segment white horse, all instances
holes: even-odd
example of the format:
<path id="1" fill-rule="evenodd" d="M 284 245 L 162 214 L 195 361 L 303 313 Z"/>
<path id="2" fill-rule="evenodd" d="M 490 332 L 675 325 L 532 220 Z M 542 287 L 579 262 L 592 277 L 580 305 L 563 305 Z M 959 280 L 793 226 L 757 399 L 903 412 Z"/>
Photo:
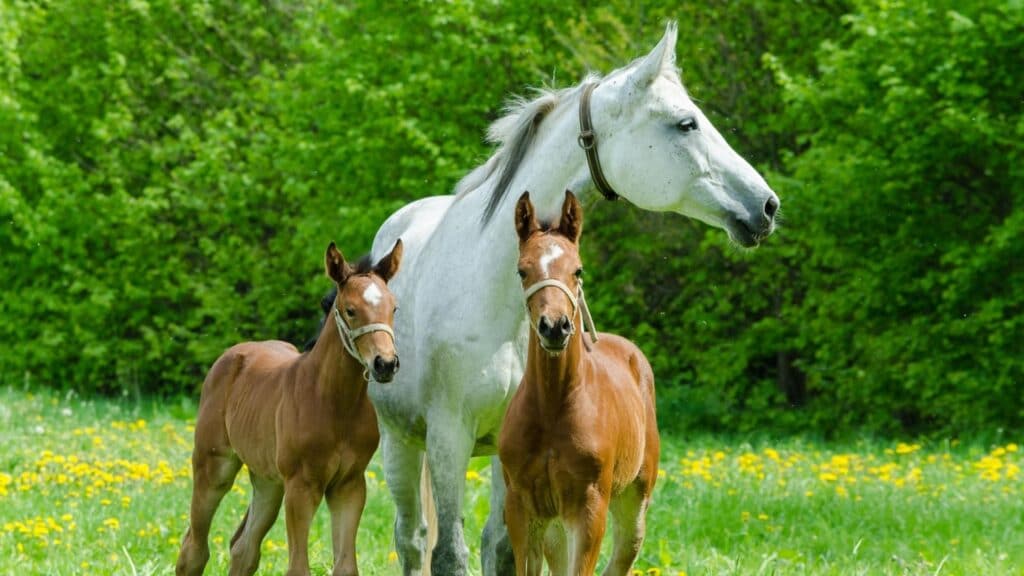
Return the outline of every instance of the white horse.
<path id="1" fill-rule="evenodd" d="M 438 540 L 432 556 L 432 573 L 439 576 L 466 575 L 468 551 L 463 536 L 462 509 L 467 466 L 472 456 L 492 455 L 492 497 L 482 545 L 483 574 L 507 573 L 513 569 L 503 519 L 505 489 L 495 442 L 508 404 L 520 380 L 526 355 L 528 326 L 517 269 L 518 242 L 513 223 L 513 210 L 520 193 L 529 190 L 540 219 L 556 218 L 567 188 L 581 197 L 617 194 L 640 209 L 680 213 L 725 230 L 733 241 L 749 248 L 772 233 L 779 200 L 760 175 L 730 147 L 686 93 L 675 65 L 676 25 L 671 22 L 659 43 L 648 55 L 602 78 L 591 76 L 578 86 L 558 91 L 543 91 L 533 101 L 519 100 L 489 129 L 489 140 L 501 144 L 495 155 L 460 181 L 456 195 L 425 198 L 403 207 L 386 221 L 376 235 L 372 254 L 379 259 L 401 237 L 405 245 L 404 270 L 390 285 L 401 306 L 393 327 L 402 350 L 403 369 L 391 383 L 369 388 L 382 425 L 384 470 L 397 510 L 394 539 L 405 575 L 424 574 L 426 529 L 420 502 L 421 459 L 426 451 L 438 525 Z"/>

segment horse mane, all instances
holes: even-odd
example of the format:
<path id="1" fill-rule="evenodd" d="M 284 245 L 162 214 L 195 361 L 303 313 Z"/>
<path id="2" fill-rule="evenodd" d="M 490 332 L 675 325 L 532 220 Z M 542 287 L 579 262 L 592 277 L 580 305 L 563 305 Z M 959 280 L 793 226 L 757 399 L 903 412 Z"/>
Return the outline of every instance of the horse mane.
<path id="1" fill-rule="evenodd" d="M 499 146 L 496 152 L 483 164 L 470 172 L 455 186 L 458 199 L 477 189 L 498 171 L 498 182 L 492 190 L 481 219 L 483 226 L 488 223 L 506 195 L 513 179 L 527 152 L 533 143 L 541 123 L 559 104 L 575 95 L 585 85 L 599 78 L 591 73 L 578 85 L 563 89 L 538 88 L 533 99 L 517 96 L 512 98 L 504 107 L 504 115 L 489 126 L 486 141 Z"/>

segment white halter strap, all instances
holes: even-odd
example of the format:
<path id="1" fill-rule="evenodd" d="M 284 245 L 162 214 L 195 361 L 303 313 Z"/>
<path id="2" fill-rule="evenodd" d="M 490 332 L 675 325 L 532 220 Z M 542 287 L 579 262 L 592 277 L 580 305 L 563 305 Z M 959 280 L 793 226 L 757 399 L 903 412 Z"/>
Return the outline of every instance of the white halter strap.
<path id="1" fill-rule="evenodd" d="M 394 343 L 395 337 L 393 330 L 389 325 L 382 323 L 373 323 L 365 325 L 355 329 L 351 329 L 344 320 L 336 305 L 332 305 L 334 318 L 342 342 L 346 350 L 364 369 L 364 379 L 369 380 L 369 367 L 359 354 L 355 346 L 355 340 L 364 335 L 374 332 L 384 332 L 389 335 Z"/>
<path id="2" fill-rule="evenodd" d="M 578 296 L 573 294 L 566 284 L 556 279 L 545 279 L 537 282 L 525 289 L 524 296 L 524 302 L 528 303 L 529 299 L 540 290 L 547 287 L 553 287 L 562 291 L 569 299 L 573 308 L 572 316 L 574 321 L 578 313 L 582 315 L 583 327 L 585 331 L 589 332 L 592 342 L 596 343 L 598 340 L 597 333 L 584 296 L 582 278 L 578 282 Z M 575 321 L 572 324 L 570 335 L 575 333 Z M 538 328 L 534 326 L 535 331 Z"/>

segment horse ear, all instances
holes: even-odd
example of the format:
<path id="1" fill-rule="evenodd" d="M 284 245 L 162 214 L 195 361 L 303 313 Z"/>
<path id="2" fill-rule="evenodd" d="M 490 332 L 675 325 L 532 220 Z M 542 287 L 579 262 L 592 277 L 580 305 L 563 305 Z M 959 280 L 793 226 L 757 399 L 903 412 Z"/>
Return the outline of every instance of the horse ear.
<path id="1" fill-rule="evenodd" d="M 667 67 L 675 67 L 675 52 L 677 36 L 677 23 L 672 21 L 667 24 L 664 35 L 655 47 L 637 66 L 630 74 L 630 78 L 635 85 L 642 88 L 649 86 L 662 72 Z"/>
<path id="2" fill-rule="evenodd" d="M 530 236 L 534 232 L 540 227 L 536 218 L 533 205 L 530 200 L 528 190 L 522 194 L 517 203 L 515 213 L 515 223 L 517 233 L 521 242 L 525 242 Z"/>
<path id="3" fill-rule="evenodd" d="M 325 267 L 327 276 L 339 285 L 343 284 L 351 274 L 351 269 L 345 260 L 344 257 L 333 241 L 328 246 L 325 256 Z"/>
<path id="4" fill-rule="evenodd" d="M 566 190 L 559 225 L 558 227 L 561 233 L 570 239 L 577 244 L 582 231 L 583 221 L 583 215 L 582 208 L 576 196 L 570 190 Z"/>
<path id="5" fill-rule="evenodd" d="M 386 282 L 389 282 L 397 272 L 400 266 L 404 250 L 402 240 L 399 238 L 390 252 L 379 261 L 374 268 L 374 272 Z"/>

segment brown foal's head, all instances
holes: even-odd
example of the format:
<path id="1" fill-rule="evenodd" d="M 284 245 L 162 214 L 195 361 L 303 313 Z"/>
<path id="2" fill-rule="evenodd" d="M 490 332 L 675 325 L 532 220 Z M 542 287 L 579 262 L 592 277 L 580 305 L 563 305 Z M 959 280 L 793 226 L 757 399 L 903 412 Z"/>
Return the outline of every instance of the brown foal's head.
<path id="1" fill-rule="evenodd" d="M 396 300 L 386 284 L 397 272 L 402 259 L 403 247 L 400 238 L 391 251 L 375 265 L 364 264 L 354 268 L 348 264 L 333 242 L 328 246 L 325 257 L 326 274 L 336 283 L 338 289 L 332 314 L 339 314 L 347 330 L 356 335 L 351 341 L 359 360 L 373 376 L 375 381 L 383 383 L 390 382 L 400 366 L 393 336 L 386 330 L 372 330 L 359 335 L 361 329 L 378 325 L 393 326 L 394 314 L 397 309 Z M 334 319 L 328 317 L 327 322 L 334 323 Z"/>
<path id="2" fill-rule="evenodd" d="M 575 195 L 567 190 L 559 221 L 553 226 L 542 226 L 538 221 L 527 191 L 520 198 L 515 209 L 515 224 L 519 239 L 520 257 L 518 263 L 518 271 L 527 294 L 527 306 L 530 322 L 539 337 L 540 346 L 553 355 L 564 350 L 576 329 L 576 317 L 579 312 L 576 301 L 582 270 L 578 242 L 582 229 L 583 220 L 582 209 Z M 553 281 L 546 285 L 537 285 L 546 281 Z"/>

